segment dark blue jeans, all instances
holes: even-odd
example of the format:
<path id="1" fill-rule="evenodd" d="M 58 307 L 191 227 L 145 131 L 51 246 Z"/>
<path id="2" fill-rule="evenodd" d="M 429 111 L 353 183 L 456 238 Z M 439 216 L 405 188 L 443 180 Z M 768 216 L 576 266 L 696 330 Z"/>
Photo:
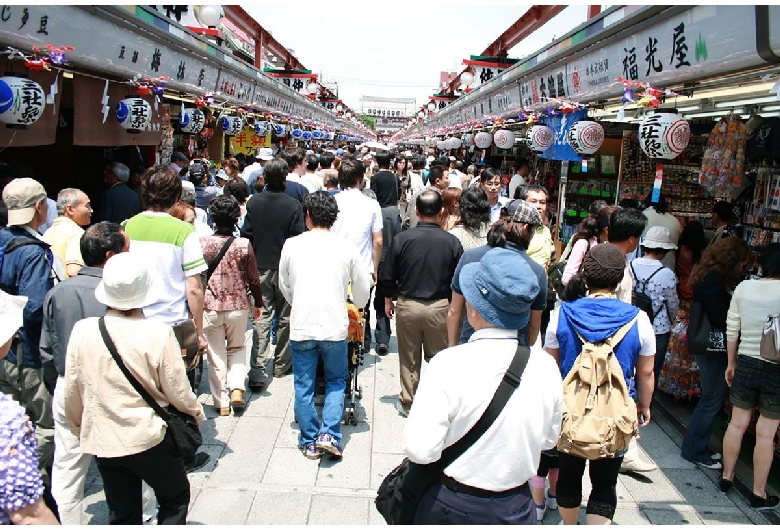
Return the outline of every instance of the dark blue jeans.
<path id="1" fill-rule="evenodd" d="M 656 354 L 654 360 L 654 374 L 655 378 L 654 385 L 654 389 L 657 390 L 660 376 L 665 359 L 666 354 L 670 340 L 671 332 L 667 332 L 662 334 L 656 334 Z"/>
<path id="2" fill-rule="evenodd" d="M 712 432 L 714 421 L 718 413 L 722 408 L 729 389 L 725 379 L 725 371 L 728 364 L 728 360 L 725 354 L 694 355 L 694 358 L 700 371 L 702 393 L 699 401 L 689 421 L 683 441 L 681 455 L 684 459 L 694 462 L 706 462 L 710 457 L 711 453 L 708 447 Z"/>
<path id="3" fill-rule="evenodd" d="M 536 513 L 531 495 L 530 488 L 527 484 L 520 491 L 507 494 L 496 493 L 490 497 L 478 497 L 462 492 L 453 491 L 441 483 L 437 483 L 432 486 L 420 501 L 414 520 L 414 525 L 491 525 L 498 524 L 533 525 L 537 523 Z"/>

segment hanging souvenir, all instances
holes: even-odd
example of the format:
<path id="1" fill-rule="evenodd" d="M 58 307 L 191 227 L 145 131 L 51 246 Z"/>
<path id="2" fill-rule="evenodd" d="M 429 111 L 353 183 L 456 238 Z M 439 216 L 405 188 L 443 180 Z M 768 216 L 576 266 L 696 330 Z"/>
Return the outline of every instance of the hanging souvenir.
<path id="1" fill-rule="evenodd" d="M 139 134 L 144 130 L 148 128 L 151 123 L 152 108 L 150 104 L 141 98 L 126 98 L 117 103 L 115 107 L 115 115 L 118 123 L 130 134 Z"/>
<path id="2" fill-rule="evenodd" d="M 314 130 L 312 133 L 312 137 L 317 140 L 320 140 L 324 138 L 324 134 L 323 131 L 318 130 Z"/>
<path id="3" fill-rule="evenodd" d="M 640 125 L 638 133 L 638 139 L 640 146 L 648 157 L 672 160 L 682 152 L 688 144 L 691 134 L 690 127 L 687 121 L 676 113 L 670 112 L 657 112 L 646 116 Z"/>
<path id="4" fill-rule="evenodd" d="M 203 128 L 205 124 L 205 116 L 201 110 L 190 108 L 182 108 L 179 114 L 179 126 L 182 132 L 190 134 L 198 134 Z"/>
<path id="5" fill-rule="evenodd" d="M 515 140 L 515 136 L 513 132 L 509 130 L 505 129 L 501 129 L 495 133 L 493 137 L 493 141 L 496 146 L 501 149 L 509 149 L 513 147 Z"/>
<path id="6" fill-rule="evenodd" d="M 568 131 L 567 140 L 572 149 L 579 155 L 589 155 L 594 153 L 602 146 L 604 139 L 604 129 L 600 124 L 594 121 L 582 120 L 574 124 Z"/>
<path id="7" fill-rule="evenodd" d="M 743 184 L 745 153 L 747 138 L 746 128 L 739 117 L 731 113 L 716 124 L 708 138 L 708 143 L 704 153 L 699 181 L 702 186 L 710 192 L 728 196 Z"/>
<path id="8" fill-rule="evenodd" d="M 541 153 L 550 147 L 554 141 L 554 133 L 550 128 L 544 125 L 535 125 L 528 128 L 526 132 L 526 138 L 529 147 L 532 151 Z"/>
<path id="9" fill-rule="evenodd" d="M 492 142 L 492 136 L 488 133 L 483 131 L 476 134 L 474 138 L 474 142 L 477 148 L 484 149 L 488 148 Z"/>
<path id="10" fill-rule="evenodd" d="M 24 128 L 35 123 L 40 117 L 46 104 L 46 95 L 42 87 L 36 82 L 26 78 L 13 76 L 5 76 L 0 78 L 0 121 L 6 124 L 11 128 Z"/>
<path id="11" fill-rule="evenodd" d="M 223 116 L 220 120 L 220 125 L 225 135 L 230 136 L 234 136 L 240 133 L 244 125 L 244 121 L 242 117 L 238 116 Z"/>

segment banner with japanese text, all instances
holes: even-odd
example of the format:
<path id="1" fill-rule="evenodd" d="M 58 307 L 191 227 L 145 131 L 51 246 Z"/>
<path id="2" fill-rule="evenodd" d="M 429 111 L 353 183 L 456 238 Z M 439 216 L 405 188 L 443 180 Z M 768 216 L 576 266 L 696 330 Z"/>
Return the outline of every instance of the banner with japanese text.
<path id="1" fill-rule="evenodd" d="M 265 136 L 257 135 L 252 127 L 245 126 L 241 132 L 237 135 L 230 137 L 230 150 L 233 155 L 241 154 L 248 155 L 254 155 L 259 148 L 267 147 L 271 147 L 271 133 Z"/>

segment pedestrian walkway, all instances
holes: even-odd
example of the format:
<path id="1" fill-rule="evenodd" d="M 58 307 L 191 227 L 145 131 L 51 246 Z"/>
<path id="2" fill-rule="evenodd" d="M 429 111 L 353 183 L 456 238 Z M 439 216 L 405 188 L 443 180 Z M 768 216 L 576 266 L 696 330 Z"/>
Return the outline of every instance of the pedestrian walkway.
<path id="1" fill-rule="evenodd" d="M 394 408 L 399 382 L 397 345 L 393 336 L 387 357 L 368 355 L 359 377 L 363 389 L 358 426 L 343 426 L 345 452 L 343 461 L 305 459 L 297 448 L 297 426 L 294 421 L 292 376 L 272 380 L 263 392 L 251 394 L 243 416 L 220 417 L 213 409 L 204 373 L 201 397 L 208 420 L 202 426 L 205 444 L 203 449 L 212 456 L 208 465 L 190 474 L 192 497 L 188 521 L 192 524 L 272 524 L 303 525 L 384 524 L 373 503 L 376 491 L 384 476 L 402 460 L 404 418 Z M 749 508 L 747 501 L 736 490 L 724 495 L 716 488 L 717 472 L 703 470 L 679 457 L 680 434 L 659 415 L 647 428 L 642 429 L 640 444 L 645 458 L 659 465 L 658 470 L 642 475 L 625 474 L 620 476 L 617 489 L 619 500 L 614 522 L 620 525 L 658 524 L 767 524 L 763 516 Z M 93 464 L 87 483 L 86 511 L 90 524 L 107 524 L 108 518 L 100 477 Z M 543 524 L 558 524 L 560 518 L 557 511 L 548 510 Z M 586 498 L 590 487 L 586 474 L 583 492 Z M 584 523 L 584 507 L 579 520 Z"/>

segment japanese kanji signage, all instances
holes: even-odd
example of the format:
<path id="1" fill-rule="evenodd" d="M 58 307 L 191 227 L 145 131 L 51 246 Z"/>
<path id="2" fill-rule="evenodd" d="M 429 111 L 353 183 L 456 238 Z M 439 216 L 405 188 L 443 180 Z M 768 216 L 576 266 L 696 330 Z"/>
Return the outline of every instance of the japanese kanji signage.
<path id="1" fill-rule="evenodd" d="M 271 143 L 271 133 L 264 136 L 255 134 L 253 127 L 245 126 L 240 133 L 230 138 L 231 152 L 237 154 L 254 155 L 259 148 L 266 147 L 270 147 Z"/>

